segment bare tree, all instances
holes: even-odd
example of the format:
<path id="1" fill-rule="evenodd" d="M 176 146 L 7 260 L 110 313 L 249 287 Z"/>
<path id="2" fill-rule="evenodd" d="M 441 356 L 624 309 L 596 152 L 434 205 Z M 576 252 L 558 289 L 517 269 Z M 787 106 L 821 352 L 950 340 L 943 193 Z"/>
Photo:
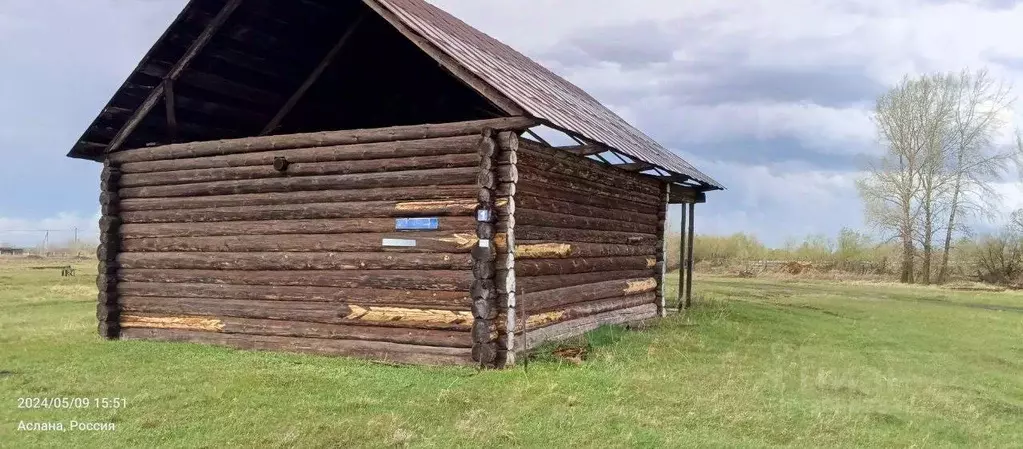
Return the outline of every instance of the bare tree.
<path id="1" fill-rule="evenodd" d="M 932 197 L 937 195 L 940 187 L 939 164 L 944 132 L 948 123 L 950 104 L 944 78 L 935 74 L 915 79 L 905 77 L 901 82 L 878 99 L 873 116 L 880 140 L 886 150 L 884 155 L 870 166 L 869 174 L 857 184 L 865 204 L 867 223 L 900 240 L 902 248 L 901 282 L 912 283 L 915 279 L 916 237 L 923 235 L 925 279 L 929 278 L 929 263 L 934 214 Z M 921 215 L 925 216 L 922 231 L 917 227 Z"/>
<path id="2" fill-rule="evenodd" d="M 944 227 L 945 235 L 941 263 L 936 282 L 943 283 L 946 279 L 954 232 L 969 232 L 964 224 L 966 218 L 982 216 L 994 210 L 998 196 L 992 188 L 992 182 L 1001 179 L 1006 169 L 1023 150 L 1023 144 L 1017 149 L 998 148 L 993 143 L 995 137 L 1006 124 L 1001 117 L 1012 106 L 1011 87 L 994 80 L 986 70 L 970 71 L 964 70 L 960 73 L 947 75 L 947 86 L 952 92 L 955 100 L 950 127 L 946 138 L 945 167 L 949 188 L 944 199 L 948 219 Z"/>

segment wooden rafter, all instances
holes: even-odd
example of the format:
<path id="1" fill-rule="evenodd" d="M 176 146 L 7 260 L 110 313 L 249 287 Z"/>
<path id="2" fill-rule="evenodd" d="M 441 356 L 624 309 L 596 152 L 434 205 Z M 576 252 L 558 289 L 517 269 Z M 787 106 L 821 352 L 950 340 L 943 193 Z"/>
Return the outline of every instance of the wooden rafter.
<path id="1" fill-rule="evenodd" d="M 172 81 L 176 80 L 192 61 L 206 45 L 242 2 L 244 0 L 230 0 L 207 26 L 202 33 L 190 47 L 187 51 L 168 72 L 164 79 Z M 165 84 L 161 83 L 154 88 L 140 107 L 136 110 L 132 116 L 118 132 L 107 146 L 105 152 L 109 153 L 117 150 L 164 95 Z"/>
<path id="2" fill-rule="evenodd" d="M 648 170 L 656 168 L 656 165 L 644 162 L 630 162 L 632 163 L 618 164 L 614 165 L 614 167 L 624 170 L 628 171 L 637 172 Z"/>
<path id="3" fill-rule="evenodd" d="M 355 21 L 340 38 L 334 46 L 300 86 L 287 101 L 273 118 L 266 126 L 259 135 L 263 136 L 273 132 L 304 95 L 315 83 L 345 45 L 366 17 L 363 13 Z"/>
<path id="4" fill-rule="evenodd" d="M 587 156 L 594 155 L 607 151 L 607 149 L 602 147 L 598 145 L 590 144 L 586 144 L 582 145 L 576 145 L 570 146 L 558 147 L 559 150 L 563 150 L 583 157 Z"/>
<path id="5" fill-rule="evenodd" d="M 513 101 L 464 67 L 448 54 L 435 46 L 422 36 L 418 34 L 402 22 L 392 11 L 375 0 L 363 0 L 364 3 L 376 12 L 404 36 L 439 63 L 442 67 L 479 93 L 505 113 L 518 116 L 528 114 Z"/>

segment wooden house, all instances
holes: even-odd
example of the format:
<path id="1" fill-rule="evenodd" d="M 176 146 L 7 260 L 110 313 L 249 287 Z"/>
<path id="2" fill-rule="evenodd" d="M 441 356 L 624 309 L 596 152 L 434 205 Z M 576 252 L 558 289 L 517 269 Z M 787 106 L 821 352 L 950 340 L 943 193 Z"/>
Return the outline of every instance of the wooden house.
<path id="1" fill-rule="evenodd" d="M 191 0 L 71 150 L 68 156 L 102 162 L 98 316 L 101 335 L 112 338 L 201 342 L 245 348 L 347 355 L 406 363 L 506 365 L 520 352 L 547 340 L 576 335 L 604 324 L 633 323 L 664 314 L 664 218 L 669 203 L 697 203 L 722 186 L 630 125 L 580 89 L 521 54 L 422 0 Z M 554 148 L 533 132 L 539 126 L 560 131 L 578 143 Z"/>

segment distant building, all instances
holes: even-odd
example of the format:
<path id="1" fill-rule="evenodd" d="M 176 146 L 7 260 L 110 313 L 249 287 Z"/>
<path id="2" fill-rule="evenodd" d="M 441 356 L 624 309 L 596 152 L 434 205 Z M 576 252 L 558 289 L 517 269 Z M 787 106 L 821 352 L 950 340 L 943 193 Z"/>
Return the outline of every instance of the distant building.
<path id="1" fill-rule="evenodd" d="M 7 247 L 0 247 L 0 255 L 23 255 L 25 250 L 23 248 Z"/>

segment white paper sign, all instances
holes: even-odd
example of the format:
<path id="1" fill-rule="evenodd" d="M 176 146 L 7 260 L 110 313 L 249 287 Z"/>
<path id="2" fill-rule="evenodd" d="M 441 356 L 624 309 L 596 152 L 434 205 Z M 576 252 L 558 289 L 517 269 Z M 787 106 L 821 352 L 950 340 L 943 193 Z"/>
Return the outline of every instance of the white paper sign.
<path id="1" fill-rule="evenodd" d="M 417 246 L 416 240 L 398 239 L 390 239 L 386 238 L 382 240 L 382 245 L 386 247 L 413 247 Z"/>

